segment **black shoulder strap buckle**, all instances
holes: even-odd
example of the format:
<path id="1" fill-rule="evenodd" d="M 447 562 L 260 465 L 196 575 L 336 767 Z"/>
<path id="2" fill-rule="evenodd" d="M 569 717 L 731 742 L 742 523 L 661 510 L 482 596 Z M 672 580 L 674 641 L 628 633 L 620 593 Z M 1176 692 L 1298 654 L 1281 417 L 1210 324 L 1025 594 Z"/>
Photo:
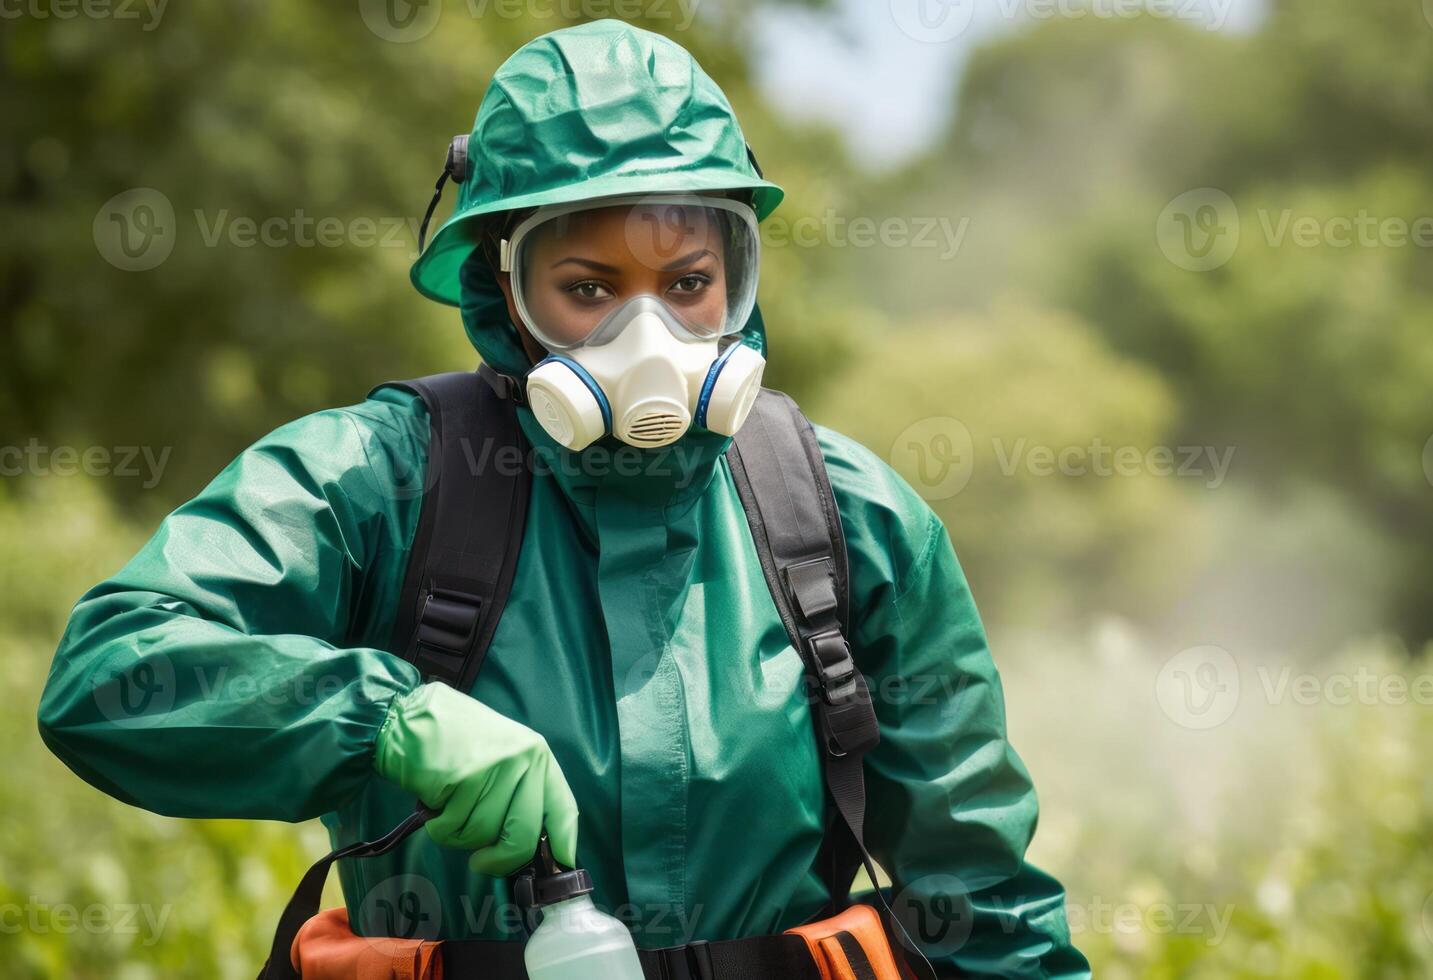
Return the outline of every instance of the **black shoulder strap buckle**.
<path id="1" fill-rule="evenodd" d="M 389 384 L 420 396 L 429 414 L 429 439 L 425 490 L 404 581 L 390 649 L 416 665 L 425 679 L 440 681 L 467 692 L 478 675 L 511 588 L 523 538 L 532 474 L 528 449 L 513 403 L 501 399 L 489 379 L 491 368 L 477 372 L 457 372 Z"/>
<path id="2" fill-rule="evenodd" d="M 834 577 L 834 560 L 830 555 L 816 558 L 787 565 L 783 569 L 787 590 L 791 597 L 796 611 L 800 614 L 804 623 L 809 627 L 838 622 L 839 606 Z"/>
<path id="3" fill-rule="evenodd" d="M 478 372 L 500 398 L 510 401 L 517 405 L 526 405 L 526 397 L 525 386 L 521 380 L 510 375 L 499 372 L 484 362 L 478 367 Z"/>
<path id="4" fill-rule="evenodd" d="M 783 570 L 785 587 L 791 607 L 799 615 L 798 634 L 803 642 L 809 677 L 819 699 L 813 705 L 826 750 L 834 757 L 863 753 L 879 743 L 879 730 L 867 686 L 856 665 L 839 617 L 841 605 L 836 592 L 834 557 L 824 556 L 784 566 Z"/>
<path id="5" fill-rule="evenodd" d="M 866 682 L 857 665 L 846 637 L 849 613 L 849 562 L 838 508 L 815 431 L 793 401 L 783 393 L 763 388 L 727 453 L 732 478 L 745 510 L 767 585 L 793 645 L 802 655 L 808 694 L 816 737 L 822 749 L 824 781 L 834 810 L 817 864 L 836 912 L 848 905 L 851 880 L 866 855 L 863 842 L 865 799 L 863 756 L 879 741 L 879 725 Z"/>
<path id="6" fill-rule="evenodd" d="M 833 628 L 810 637 L 807 642 L 816 674 L 816 680 L 823 701 L 828 705 L 836 705 L 847 701 L 854 692 L 856 669 L 848 641 L 838 629 Z"/>
<path id="7" fill-rule="evenodd" d="M 424 677 L 439 676 L 452 676 L 461 669 L 476 634 L 485 602 L 481 596 L 461 590 L 439 587 L 435 584 L 430 587 L 418 616 L 414 662 Z"/>
<path id="8" fill-rule="evenodd" d="M 708 941 L 697 940 L 683 946 L 669 947 L 657 950 L 656 962 L 658 966 L 658 977 L 654 980 L 715 980 L 716 975 L 713 966 Z"/>

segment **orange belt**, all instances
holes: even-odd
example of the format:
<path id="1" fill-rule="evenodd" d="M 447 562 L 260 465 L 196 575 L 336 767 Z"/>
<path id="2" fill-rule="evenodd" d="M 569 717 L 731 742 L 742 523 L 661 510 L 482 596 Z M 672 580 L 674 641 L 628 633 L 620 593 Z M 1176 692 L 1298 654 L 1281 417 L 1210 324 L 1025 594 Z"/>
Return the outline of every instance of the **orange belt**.
<path id="1" fill-rule="evenodd" d="M 304 980 L 443 980 L 444 942 L 437 941 L 358 937 L 351 930 L 345 908 L 328 909 L 309 919 L 300 930 L 292 946 L 291 963 Z M 833 917 L 786 930 L 784 934 L 801 937 L 814 961 L 821 980 L 903 980 L 878 913 L 870 905 L 856 904 Z"/>

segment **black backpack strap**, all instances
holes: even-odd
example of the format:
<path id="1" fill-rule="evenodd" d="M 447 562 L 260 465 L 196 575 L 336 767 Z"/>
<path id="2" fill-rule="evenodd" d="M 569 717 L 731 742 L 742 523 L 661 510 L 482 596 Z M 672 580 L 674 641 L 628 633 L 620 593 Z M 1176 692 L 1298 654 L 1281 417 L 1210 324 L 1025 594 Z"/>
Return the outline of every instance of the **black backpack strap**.
<path id="1" fill-rule="evenodd" d="M 509 594 L 522 541 L 531 484 L 531 469 L 527 443 L 519 426 L 513 402 L 501 395 L 495 383 L 496 373 L 484 364 L 477 372 L 455 372 L 385 385 L 414 393 L 424 400 L 431 423 L 424 498 L 402 590 L 390 649 L 416 665 L 425 679 L 440 681 L 466 691 L 475 680 Z"/>
<path id="2" fill-rule="evenodd" d="M 431 818 L 437 812 L 420 805 L 416 811 L 386 834 L 372 841 L 361 841 L 334 851 L 322 858 L 307 871 L 281 916 L 268 957 L 256 980 L 299 980 L 300 974 L 293 966 L 291 956 L 293 943 L 304 924 L 319 913 L 324 886 L 331 866 L 339 860 L 377 856 L 391 851 Z"/>
<path id="3" fill-rule="evenodd" d="M 821 980 L 822 975 L 801 936 L 780 934 L 721 941 L 696 941 L 678 946 L 637 950 L 645 980 Z M 302 926 L 318 913 L 323 889 L 331 866 L 340 859 L 373 857 L 392 851 L 436 813 L 423 806 L 379 839 L 352 844 L 326 855 L 307 871 L 280 919 L 268 958 L 256 980 L 301 980 L 292 963 L 292 947 Z M 523 957 L 525 942 L 517 940 L 442 940 L 440 948 L 445 977 L 482 977 L 491 980 L 528 980 Z"/>
<path id="4" fill-rule="evenodd" d="M 878 721 L 866 681 L 854 661 L 849 644 L 849 565 L 840 516 L 814 429 L 793 401 L 782 392 L 763 388 L 727 452 L 730 468 L 750 526 L 767 583 L 786 629 L 804 660 L 813 719 L 822 751 L 824 779 L 832 807 L 816 866 L 830 894 L 830 903 L 811 917 L 812 922 L 838 913 L 849 905 L 851 885 L 857 869 L 864 866 L 874 887 L 879 879 L 863 838 L 866 803 L 863 758 L 879 741 Z M 890 906 L 879 887 L 873 894 L 896 957 L 913 978 L 932 980 L 936 974 Z"/>
<path id="5" fill-rule="evenodd" d="M 878 723 L 865 680 L 855 665 L 847 638 L 849 614 L 849 575 L 847 554 L 837 506 L 814 430 L 794 402 L 782 392 L 763 388 L 728 451 L 731 471 L 748 518 L 768 586 L 792 641 L 804 660 L 828 793 L 835 807 L 817 865 L 831 895 L 831 913 L 846 907 L 856 868 L 869 861 L 863 839 L 866 800 L 862 759 L 879 740 Z"/>

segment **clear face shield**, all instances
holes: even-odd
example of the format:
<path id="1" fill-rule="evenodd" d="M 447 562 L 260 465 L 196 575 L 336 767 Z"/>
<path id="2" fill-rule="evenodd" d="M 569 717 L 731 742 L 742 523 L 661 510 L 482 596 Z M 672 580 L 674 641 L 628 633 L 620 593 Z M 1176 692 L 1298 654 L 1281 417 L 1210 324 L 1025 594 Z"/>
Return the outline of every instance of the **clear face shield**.
<path id="1" fill-rule="evenodd" d="M 660 301 L 672 338 L 683 343 L 707 342 L 741 331 L 754 307 L 759 267 L 759 242 L 755 213 L 741 202 L 689 194 L 613 198 L 542 208 L 517 226 L 504 247 L 503 268 L 510 273 L 515 307 L 525 326 L 549 352 L 568 353 L 612 343 L 630 320 L 628 303 L 641 296 Z"/>
<path id="2" fill-rule="evenodd" d="M 607 434 L 636 447 L 660 447 L 675 441 L 693 424 L 733 436 L 759 394 L 764 358 L 750 345 L 735 343 L 722 348 L 720 338 L 741 332 L 754 307 L 759 267 L 759 242 L 755 213 L 741 202 L 689 194 L 605 198 L 540 209 L 516 227 L 502 248 L 501 269 L 510 275 L 513 304 L 524 326 L 551 354 L 526 374 L 527 398 L 536 418 L 557 442 L 576 451 Z"/>

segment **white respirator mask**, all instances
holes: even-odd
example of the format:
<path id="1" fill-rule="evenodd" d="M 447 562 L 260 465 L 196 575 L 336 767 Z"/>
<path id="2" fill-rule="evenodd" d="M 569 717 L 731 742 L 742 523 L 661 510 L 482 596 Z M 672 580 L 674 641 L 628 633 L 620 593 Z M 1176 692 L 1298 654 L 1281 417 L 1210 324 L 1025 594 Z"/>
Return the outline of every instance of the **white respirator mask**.
<path id="1" fill-rule="evenodd" d="M 735 339 L 754 308 L 759 251 L 755 214 L 741 202 L 690 195 L 642 195 L 544 207 L 518 225 L 502 248 L 501 270 L 510 274 L 514 304 L 524 325 L 551 354 L 526 373 L 527 402 L 536 419 L 556 442 L 577 452 L 608 433 L 624 443 L 644 449 L 675 443 L 694 423 L 718 434 L 733 436 L 744 422 L 759 391 L 765 360 L 755 349 Z M 590 234 L 605 221 L 601 235 Z"/>

